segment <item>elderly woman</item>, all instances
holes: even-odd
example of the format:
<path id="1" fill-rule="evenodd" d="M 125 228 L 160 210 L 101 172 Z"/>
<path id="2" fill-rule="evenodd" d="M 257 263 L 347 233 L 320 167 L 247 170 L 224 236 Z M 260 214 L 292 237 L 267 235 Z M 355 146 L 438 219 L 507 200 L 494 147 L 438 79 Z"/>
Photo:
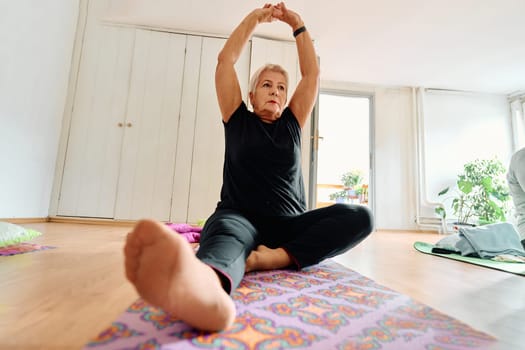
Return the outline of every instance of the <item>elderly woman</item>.
<path id="1" fill-rule="evenodd" d="M 288 268 L 301 269 L 346 251 L 360 242 L 372 231 L 372 218 L 366 206 L 336 204 L 329 207 L 307 211 L 301 167 L 301 130 L 311 114 L 318 92 L 319 69 L 312 41 L 300 16 L 281 3 L 275 5 L 268 4 L 249 13 L 232 33 L 219 55 L 215 78 L 217 95 L 225 131 L 225 154 L 221 198 L 214 213 L 208 218 L 201 234 L 200 246 L 196 256 L 184 240 L 159 223 L 145 220 L 140 222 L 128 236 L 125 251 L 127 276 L 144 299 L 197 328 L 205 330 L 221 330 L 231 325 L 235 316 L 235 307 L 229 295 L 238 286 L 246 271 Z M 288 103 L 288 75 L 282 67 L 273 64 L 265 65 L 253 75 L 250 85 L 249 100 L 254 111 L 248 110 L 242 96 L 234 66 L 257 24 L 279 20 L 289 25 L 296 41 L 301 73 L 301 79 Z"/>

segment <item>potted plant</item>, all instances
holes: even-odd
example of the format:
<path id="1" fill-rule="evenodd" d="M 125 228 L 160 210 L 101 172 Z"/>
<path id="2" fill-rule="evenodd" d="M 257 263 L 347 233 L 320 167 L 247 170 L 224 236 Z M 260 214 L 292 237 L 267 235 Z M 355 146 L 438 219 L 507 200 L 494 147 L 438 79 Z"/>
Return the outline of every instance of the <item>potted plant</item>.
<path id="1" fill-rule="evenodd" d="M 346 190 L 342 190 L 337 192 L 336 192 L 329 195 L 330 200 L 335 200 L 337 204 L 338 203 L 342 203 L 346 202 L 347 198 L 348 198 L 348 194 Z"/>
<path id="2" fill-rule="evenodd" d="M 353 188 L 362 183 L 363 179 L 363 174 L 361 170 L 352 170 L 343 174 L 341 178 L 342 183 L 347 187 L 352 188 Z"/>
<path id="3" fill-rule="evenodd" d="M 443 203 L 434 210 L 442 219 L 447 220 L 447 210 L 444 203 L 452 199 L 450 207 L 456 219 L 453 225 L 468 225 L 473 226 L 505 221 L 508 210 L 508 203 L 510 199 L 509 191 L 504 176 L 507 171 L 499 159 L 483 160 L 477 159 L 464 165 L 464 172 L 458 175 L 455 188 L 451 191 L 449 186 L 438 193 L 438 197 L 443 197 Z"/>
<path id="4" fill-rule="evenodd" d="M 357 198 L 362 190 L 363 173 L 359 170 L 352 170 L 345 173 L 341 176 L 341 182 L 343 183 L 344 189 L 340 191 L 333 193 L 329 195 L 330 200 L 334 200 L 337 202 L 342 202 L 349 198 Z"/>

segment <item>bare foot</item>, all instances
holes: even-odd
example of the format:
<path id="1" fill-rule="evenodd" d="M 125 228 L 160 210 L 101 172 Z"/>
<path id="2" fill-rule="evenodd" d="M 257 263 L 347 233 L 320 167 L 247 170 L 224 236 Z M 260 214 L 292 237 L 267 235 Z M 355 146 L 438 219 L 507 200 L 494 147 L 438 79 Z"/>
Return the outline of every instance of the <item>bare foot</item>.
<path id="1" fill-rule="evenodd" d="M 176 234 L 160 223 L 148 220 L 141 220 L 128 235 L 124 249 L 126 277 L 135 287 L 140 296 L 149 303 L 162 309 L 175 317 L 200 330 L 215 331 L 225 329 L 233 323 L 236 313 L 235 306 L 231 298 L 223 289 L 219 278 L 213 269 L 199 260 L 190 246 L 183 238 Z"/>
<path id="2" fill-rule="evenodd" d="M 245 271 L 248 272 L 252 271 L 267 270 L 278 269 L 286 267 L 292 264 L 292 260 L 286 251 L 282 248 L 278 248 L 272 249 L 267 247 L 263 245 L 259 245 L 256 250 L 253 250 L 247 258 Z"/>

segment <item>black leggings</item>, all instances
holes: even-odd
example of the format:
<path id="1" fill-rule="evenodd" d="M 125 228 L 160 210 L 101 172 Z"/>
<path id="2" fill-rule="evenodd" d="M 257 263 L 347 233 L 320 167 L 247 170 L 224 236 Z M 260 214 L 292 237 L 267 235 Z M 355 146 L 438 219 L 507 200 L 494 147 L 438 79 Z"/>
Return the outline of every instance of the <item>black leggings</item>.
<path id="1" fill-rule="evenodd" d="M 230 293 L 240 284 L 245 272 L 245 262 L 251 251 L 262 244 L 270 248 L 280 247 L 286 250 L 298 269 L 316 264 L 325 259 L 342 253 L 354 247 L 371 233 L 373 226 L 372 216 L 368 208 L 360 205 L 336 204 L 332 206 L 311 210 L 297 216 L 275 217 L 263 217 L 244 214 L 238 210 L 224 209 L 218 209 L 206 222 L 201 234 L 200 245 L 197 255 L 199 259 L 216 270 L 221 278 L 226 291 Z"/>

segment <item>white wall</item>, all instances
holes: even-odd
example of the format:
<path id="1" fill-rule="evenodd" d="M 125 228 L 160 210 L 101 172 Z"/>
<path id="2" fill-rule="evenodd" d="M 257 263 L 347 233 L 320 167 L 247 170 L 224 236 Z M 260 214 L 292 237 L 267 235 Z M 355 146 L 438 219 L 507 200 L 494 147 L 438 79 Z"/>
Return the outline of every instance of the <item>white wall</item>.
<path id="1" fill-rule="evenodd" d="M 415 171 L 414 112 L 411 88 L 376 88 L 375 95 L 375 119 L 374 123 L 375 143 L 375 189 L 371 190 L 375 193 L 376 229 L 418 229 L 415 223 L 416 211 L 415 202 L 416 190 Z"/>
<path id="2" fill-rule="evenodd" d="M 425 146 L 425 157 L 426 187 L 427 197 L 430 202 L 441 201 L 437 194 L 446 187 L 455 185 L 458 174 L 463 172 L 463 164 L 478 159 L 489 159 L 498 158 L 507 169 L 512 153 L 512 131 L 509 101 L 505 95 L 498 95 L 475 93 L 428 90 L 424 93 L 423 102 L 423 114 Z M 433 208 L 422 207 L 422 215 L 433 215 Z"/>
<path id="3" fill-rule="evenodd" d="M 67 87 L 77 21 L 79 0 L 18 0 L 0 2 L 0 158 L 1 165 L 0 178 L 0 218 L 35 217 L 47 217 L 63 113 L 67 92 Z"/>

